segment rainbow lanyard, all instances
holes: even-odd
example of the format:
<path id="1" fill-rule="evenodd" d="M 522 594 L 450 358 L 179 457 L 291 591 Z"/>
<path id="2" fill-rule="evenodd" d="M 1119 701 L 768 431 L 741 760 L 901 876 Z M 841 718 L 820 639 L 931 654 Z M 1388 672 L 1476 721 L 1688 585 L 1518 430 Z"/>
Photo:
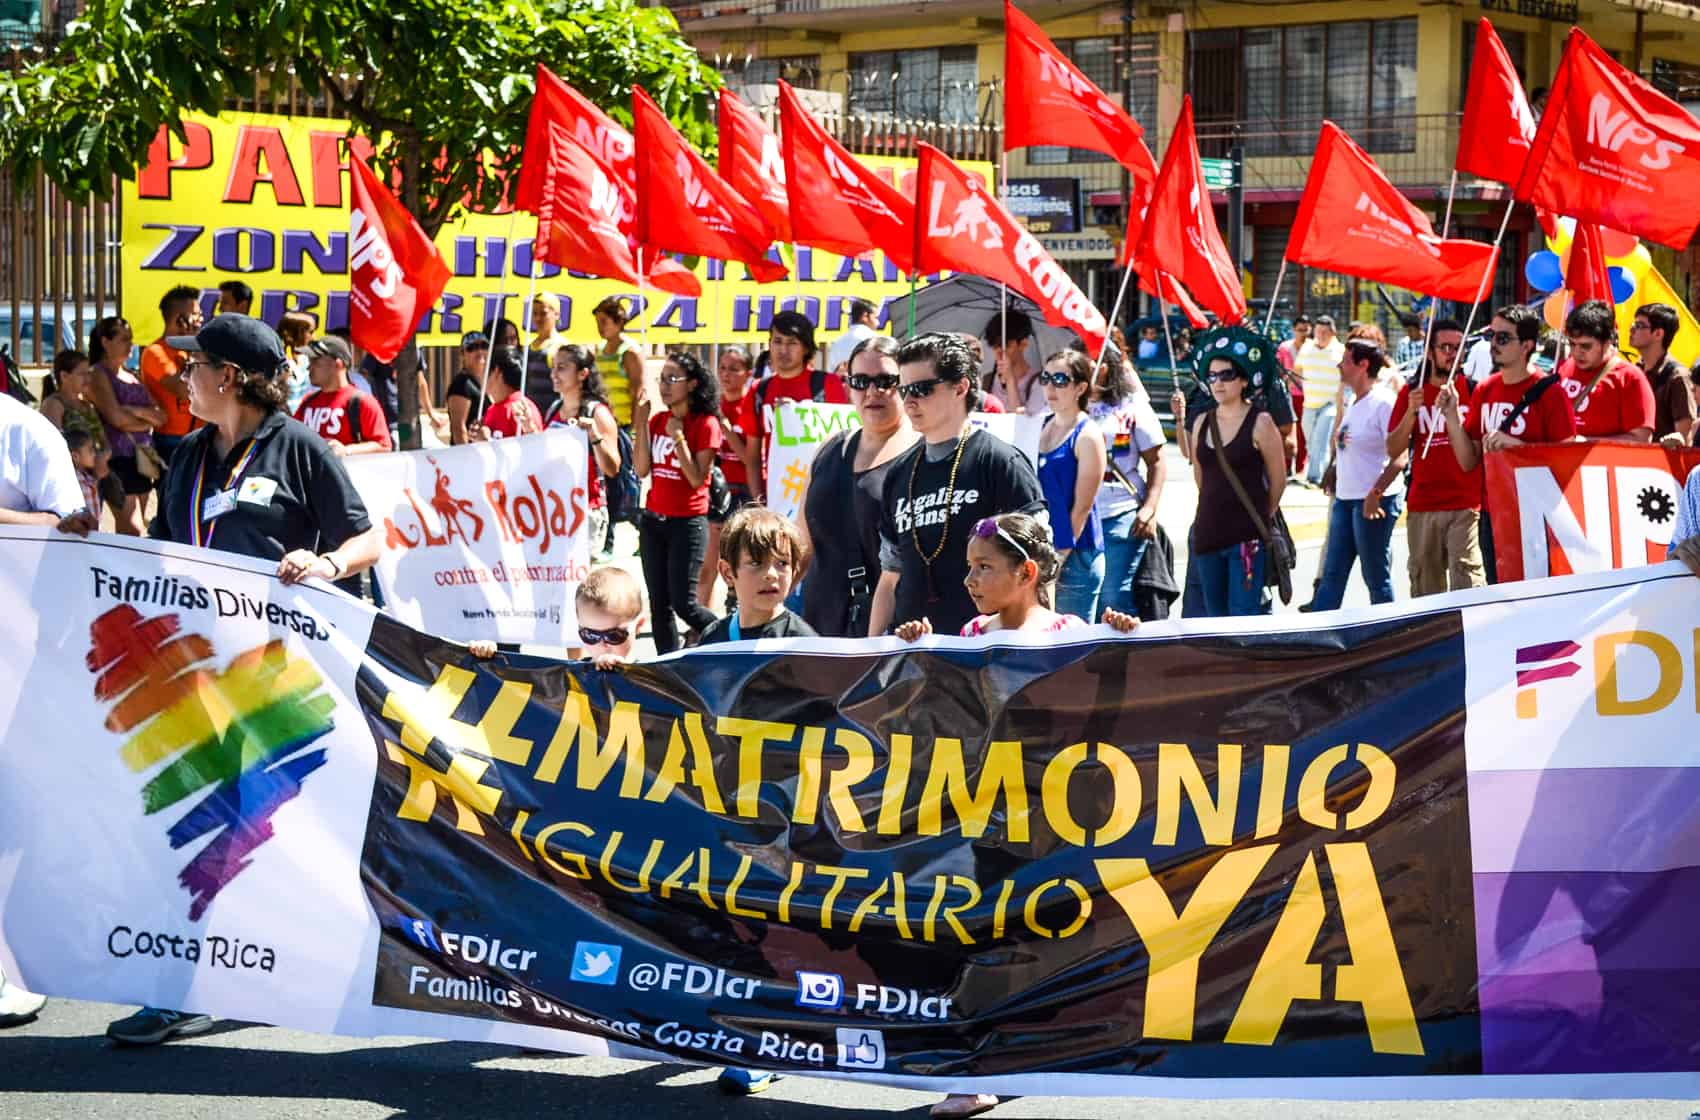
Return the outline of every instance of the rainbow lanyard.
<path id="1" fill-rule="evenodd" d="M 203 523 L 203 495 L 205 487 L 207 458 L 211 450 L 211 439 L 203 452 L 192 489 L 191 500 L 191 544 L 198 548 L 209 548 L 217 526 L 215 518 L 211 523 Z M 254 437 L 230 473 L 226 492 L 234 493 L 255 453 L 260 441 Z"/>

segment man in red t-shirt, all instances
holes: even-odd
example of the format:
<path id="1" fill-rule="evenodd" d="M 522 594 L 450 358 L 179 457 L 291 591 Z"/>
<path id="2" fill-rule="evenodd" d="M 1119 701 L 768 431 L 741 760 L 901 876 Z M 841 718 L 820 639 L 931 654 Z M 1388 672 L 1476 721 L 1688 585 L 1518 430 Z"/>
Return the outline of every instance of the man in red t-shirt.
<path id="1" fill-rule="evenodd" d="M 1471 392 L 1466 378 L 1453 372 L 1464 335 L 1461 326 L 1453 319 L 1439 319 L 1431 326 L 1429 347 L 1419 375 L 1422 379 L 1419 407 L 1411 408 L 1412 384 L 1403 384 L 1394 406 L 1387 443 L 1388 454 L 1395 458 L 1410 452 L 1412 468 L 1407 517 L 1408 567 L 1413 597 L 1478 586 L 1485 584 L 1479 540 L 1479 516 L 1482 494 L 1481 469 L 1463 470 L 1443 432 L 1444 422 L 1435 402 L 1452 373 L 1454 392 L 1461 407 L 1468 408 Z"/>
<path id="2" fill-rule="evenodd" d="M 1447 436 L 1458 465 L 1465 473 L 1476 470 L 1485 455 L 1528 443 L 1566 443 L 1575 437 L 1575 418 L 1559 387 L 1558 377 L 1537 378 L 1528 366 L 1540 339 L 1541 321 L 1530 307 L 1513 304 L 1499 309 L 1492 319 L 1487 340 L 1496 371 L 1481 381 L 1463 405 L 1455 385 L 1441 386 L 1434 403 L 1445 419 Z M 1489 583 L 1497 582 L 1490 512 L 1485 507 L 1478 528 L 1485 574 Z"/>
<path id="3" fill-rule="evenodd" d="M 765 426 L 764 407 L 775 407 L 788 401 L 817 401 L 825 403 L 849 404 L 848 390 L 842 378 L 836 374 L 813 366 L 816 350 L 813 322 L 796 310 L 783 310 L 774 315 L 769 328 L 769 373 L 754 389 L 757 438 L 761 442 L 765 469 Z"/>
<path id="4" fill-rule="evenodd" d="M 342 456 L 387 452 L 393 447 L 381 404 L 369 394 L 354 387 L 347 378 L 353 355 L 349 344 L 335 335 L 326 335 L 310 343 L 306 349 L 309 379 L 316 391 L 303 399 L 295 414 L 296 419 L 325 439 L 334 455 Z"/>
<path id="5" fill-rule="evenodd" d="M 478 439 L 508 438 L 541 432 L 543 428 L 541 415 L 536 406 L 523 392 L 525 373 L 515 348 L 503 347 L 492 351 L 486 378 L 487 394 L 492 403 L 485 412 Z"/>
<path id="6" fill-rule="evenodd" d="M 1610 305 L 1600 300 L 1588 300 L 1571 311 L 1564 326 L 1572 354 L 1555 370 L 1575 412 L 1578 434 L 1587 439 L 1617 439 L 1643 443 L 1651 441 L 1655 418 L 1655 404 L 1651 384 L 1640 368 L 1621 356 L 1616 347 L 1615 317 Z"/>

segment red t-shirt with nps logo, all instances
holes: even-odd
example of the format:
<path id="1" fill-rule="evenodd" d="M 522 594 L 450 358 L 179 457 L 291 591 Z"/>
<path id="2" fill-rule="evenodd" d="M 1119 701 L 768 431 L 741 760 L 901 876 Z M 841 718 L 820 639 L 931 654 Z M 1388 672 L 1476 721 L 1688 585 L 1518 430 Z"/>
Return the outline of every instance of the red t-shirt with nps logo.
<path id="1" fill-rule="evenodd" d="M 302 400 L 294 418 L 328 441 L 349 445 L 366 442 L 377 442 L 385 451 L 392 447 L 387 422 L 380 405 L 374 397 L 351 386 L 345 386 L 335 391 L 322 390 Z"/>
<path id="2" fill-rule="evenodd" d="M 1527 392 L 1538 383 L 1539 375 L 1533 375 L 1513 385 L 1506 385 L 1497 371 L 1480 382 L 1471 397 L 1468 412 L 1461 412 L 1467 433 L 1479 443 L 1486 433 L 1499 430 Z M 1568 442 L 1576 433 L 1576 422 L 1568 398 L 1561 385 L 1555 384 L 1543 391 L 1539 398 L 1510 424 L 1506 434 L 1528 443 Z"/>
<path id="3" fill-rule="evenodd" d="M 1480 509 L 1482 494 L 1481 465 L 1468 472 L 1462 470 L 1451 448 L 1445 429 L 1445 423 L 1435 402 L 1441 388 L 1425 378 L 1422 406 L 1418 411 L 1410 446 L 1412 473 L 1408 508 L 1414 512 Z M 1411 389 L 1408 384 L 1401 388 L 1391 415 L 1390 425 L 1395 426 L 1402 422 L 1410 406 Z M 1461 416 L 1466 415 L 1472 398 L 1467 381 L 1460 375 L 1454 383 L 1459 399 Z"/>

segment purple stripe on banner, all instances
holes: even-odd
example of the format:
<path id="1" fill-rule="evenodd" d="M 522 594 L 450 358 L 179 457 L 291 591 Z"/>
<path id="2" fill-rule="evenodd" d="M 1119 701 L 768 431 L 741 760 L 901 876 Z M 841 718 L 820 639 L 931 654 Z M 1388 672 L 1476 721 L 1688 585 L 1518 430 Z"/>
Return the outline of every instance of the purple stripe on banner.
<path id="1" fill-rule="evenodd" d="M 1516 652 L 1516 661 L 1519 665 L 1541 662 L 1560 657 L 1569 657 L 1579 652 L 1581 647 L 1574 641 L 1565 640 L 1521 648 Z"/>
<path id="2" fill-rule="evenodd" d="M 1700 865 L 1700 768 L 1649 767 L 1601 769 L 1553 769 L 1538 771 L 1474 771 L 1468 778 L 1473 869 L 1476 873 L 1572 871 L 1653 872 Z"/>
<path id="3" fill-rule="evenodd" d="M 1560 664 L 1533 669 L 1517 670 L 1516 685 L 1521 687 L 1547 680 L 1568 677 L 1581 671 L 1580 665 L 1572 661 Z"/>
<path id="4" fill-rule="evenodd" d="M 1650 873 L 1586 872 L 1475 874 L 1474 881 L 1485 1073 L 1514 1073 L 1679 1070 L 1700 1067 L 1700 941 L 1693 932 L 1700 919 L 1700 868 Z"/>

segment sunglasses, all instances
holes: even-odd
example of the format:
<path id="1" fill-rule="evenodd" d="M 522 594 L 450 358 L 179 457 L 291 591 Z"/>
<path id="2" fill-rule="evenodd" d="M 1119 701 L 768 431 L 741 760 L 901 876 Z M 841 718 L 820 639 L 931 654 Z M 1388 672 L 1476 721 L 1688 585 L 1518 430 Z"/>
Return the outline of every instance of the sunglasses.
<path id="1" fill-rule="evenodd" d="M 629 636 L 629 630 L 625 627 L 615 627 L 604 630 L 580 626 L 578 631 L 582 644 L 587 646 L 604 645 L 617 645 L 625 642 Z"/>
<path id="2" fill-rule="evenodd" d="M 973 536 L 982 539 L 1001 538 L 1021 556 L 1024 562 L 1031 560 L 1029 553 L 1018 541 L 1001 526 L 995 517 L 988 517 L 980 520 L 973 528 Z"/>
<path id="3" fill-rule="evenodd" d="M 853 373 L 847 376 L 847 385 L 854 390 L 864 392 L 870 389 L 876 389 L 887 392 L 897 390 L 900 384 L 900 376 L 893 374 L 885 373 L 874 375 Z"/>
<path id="4" fill-rule="evenodd" d="M 1503 331 L 1497 331 L 1489 333 L 1488 337 L 1493 344 L 1502 346 L 1511 344 L 1517 337 L 1513 332 Z"/>
<path id="5" fill-rule="evenodd" d="M 660 381 L 665 384 L 677 384 L 692 380 L 691 376 L 684 374 L 664 374 L 660 376 Z"/>
<path id="6" fill-rule="evenodd" d="M 1226 383 L 1241 379 L 1242 374 L 1236 367 L 1224 370 L 1210 371 L 1205 376 L 1205 381 Z"/>
<path id="7" fill-rule="evenodd" d="M 898 385 L 897 392 L 904 400 L 919 400 L 930 396 L 937 387 L 941 384 L 943 379 L 936 377 Z"/>
<path id="8" fill-rule="evenodd" d="M 1047 371 L 1037 375 L 1041 384 L 1057 387 L 1063 387 L 1068 385 L 1074 380 L 1072 374 L 1066 371 L 1055 372 Z"/>

